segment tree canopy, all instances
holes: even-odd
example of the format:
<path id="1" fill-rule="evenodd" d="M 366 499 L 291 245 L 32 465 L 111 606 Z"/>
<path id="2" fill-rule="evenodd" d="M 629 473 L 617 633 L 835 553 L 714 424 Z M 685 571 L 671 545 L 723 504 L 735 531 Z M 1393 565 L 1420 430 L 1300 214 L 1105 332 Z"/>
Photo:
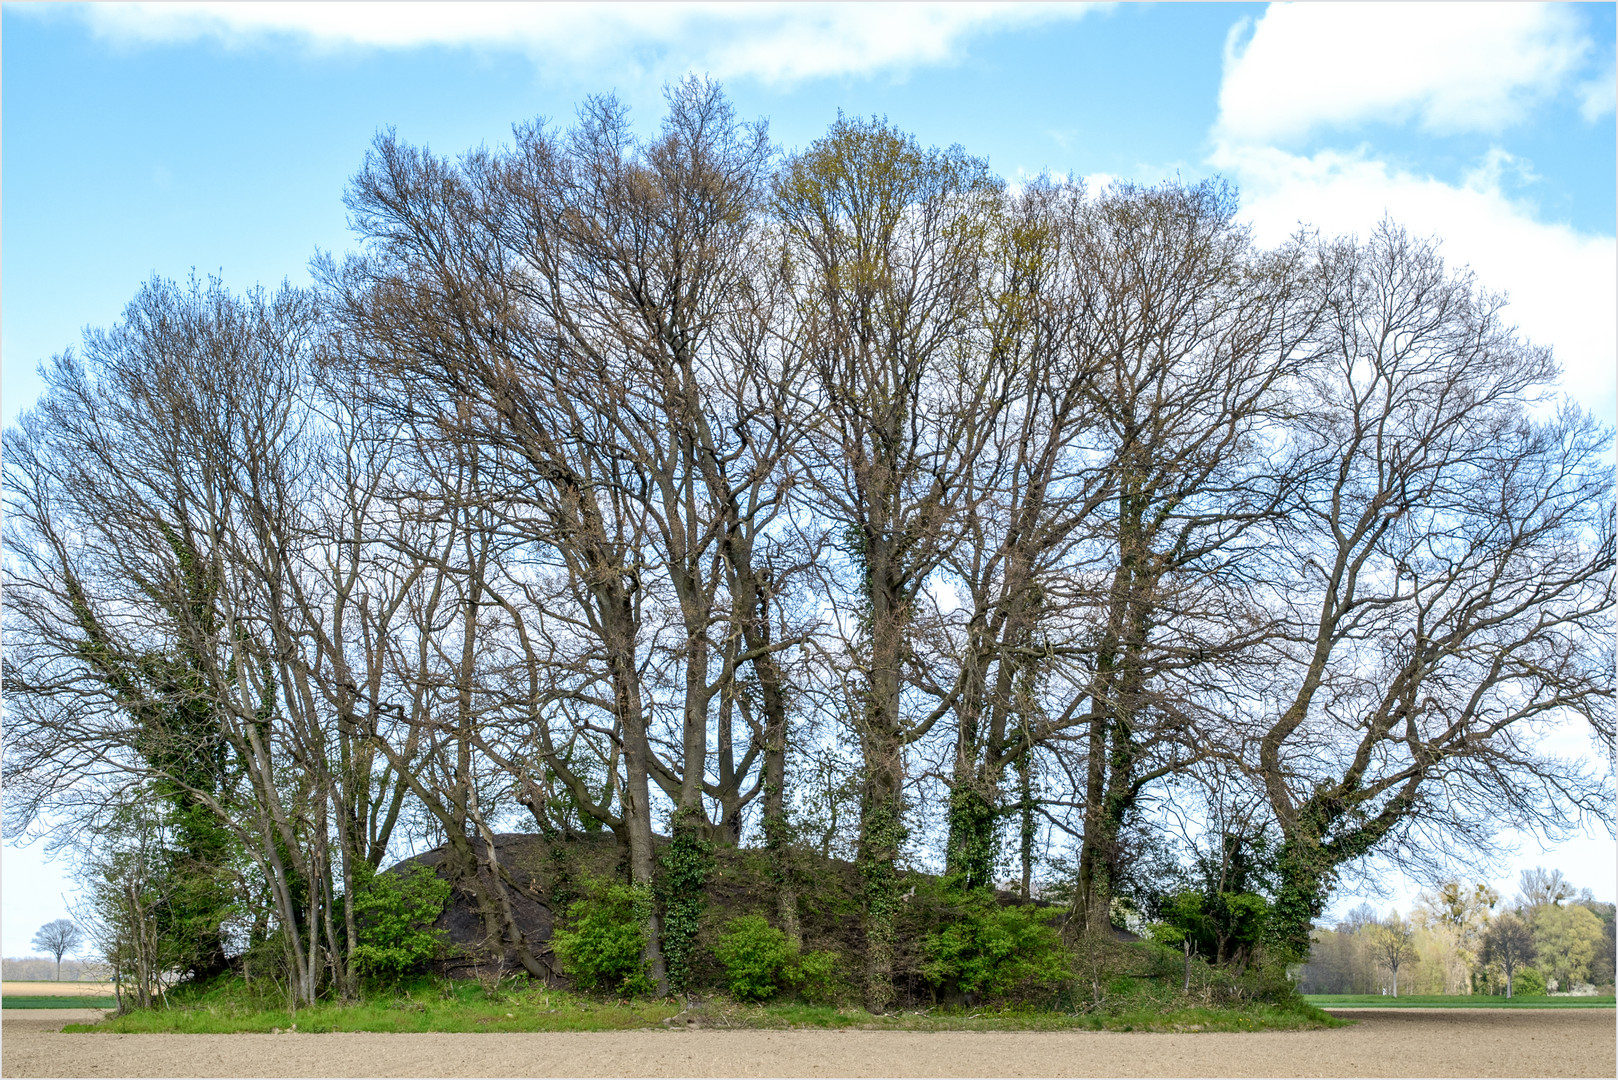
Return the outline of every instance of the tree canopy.
<path id="1" fill-rule="evenodd" d="M 510 144 L 447 158 L 381 134 L 345 191 L 355 250 L 316 260 L 314 287 L 232 292 L 218 281 L 148 282 L 115 323 L 43 365 L 46 393 L 6 435 L 6 802 L 11 821 L 65 824 L 98 852 L 110 910 L 198 946 L 153 962 L 207 975 L 275 944 L 301 997 L 348 991 L 377 959 L 375 873 L 402 854 L 443 843 L 487 933 L 538 978 L 554 972 L 515 918 L 496 832 L 611 833 L 621 845 L 647 980 L 661 992 L 685 985 L 714 846 L 759 845 L 769 858 L 779 927 L 793 941 L 806 846 L 851 854 L 861 876 L 862 988 L 872 1009 L 890 1002 L 899 867 L 933 865 L 959 887 L 1061 895 L 1069 934 L 1163 914 L 1205 955 L 1240 965 L 1257 949 L 1300 959 L 1342 868 L 1372 856 L 1423 866 L 1437 838 L 1464 851 L 1508 824 L 1567 829 L 1612 802 L 1614 478 L 1609 429 L 1553 395 L 1557 364 L 1511 328 L 1503 300 L 1391 221 L 1362 236 L 1257 245 L 1220 182 L 1086 185 L 1049 176 L 1011 187 L 963 148 L 931 149 L 884 121 L 842 117 L 806 149 L 784 155 L 709 82 L 673 86 L 661 126 L 643 138 L 614 98 L 589 99 L 573 125 L 519 124 Z M 1584 724 L 1604 753 L 1558 757 L 1539 737 L 1553 723 Z M 1589 927 L 1551 912 L 1545 933 L 1573 964 Z"/>

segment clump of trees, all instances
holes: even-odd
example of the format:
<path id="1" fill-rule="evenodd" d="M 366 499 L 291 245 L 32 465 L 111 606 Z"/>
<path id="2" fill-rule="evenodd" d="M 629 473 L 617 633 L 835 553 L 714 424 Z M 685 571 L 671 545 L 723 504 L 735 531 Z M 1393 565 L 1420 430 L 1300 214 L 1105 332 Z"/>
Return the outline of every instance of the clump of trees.
<path id="1" fill-rule="evenodd" d="M 1394 910 L 1380 919 L 1368 905 L 1361 904 L 1334 928 L 1318 928 L 1310 959 L 1297 976 L 1301 990 L 1314 993 L 1407 993 L 1515 995 L 1573 991 L 1580 987 L 1611 987 L 1615 975 L 1614 904 L 1594 900 L 1588 889 L 1575 890 L 1558 870 L 1533 869 L 1522 873 L 1518 897 L 1506 905 L 1491 887 L 1451 881 L 1421 893 L 1408 919 Z"/>
<path id="2" fill-rule="evenodd" d="M 1477 843 L 1507 821 L 1558 829 L 1611 805 L 1613 489 L 1608 430 L 1574 407 L 1547 404 L 1557 365 L 1504 321 L 1502 300 L 1392 223 L 1358 240 L 1302 234 L 1265 249 L 1237 222 L 1235 193 L 1215 182 L 1104 188 L 1046 177 L 1012 189 L 963 149 L 930 149 L 885 122 L 842 118 L 808 148 L 784 155 L 710 83 L 676 85 L 659 129 L 641 138 L 613 98 L 589 99 L 572 127 L 520 124 L 509 145 L 449 159 L 383 134 L 346 190 L 355 251 L 316 259 L 314 286 L 233 293 L 217 282 L 149 282 L 117 322 L 43 365 L 46 393 L 6 436 L 6 801 L 11 820 L 67 823 L 96 854 L 98 905 L 146 986 L 160 973 L 264 972 L 301 1000 L 357 992 L 368 955 L 365 885 L 401 853 L 447 844 L 443 874 L 475 909 L 486 939 L 537 978 L 555 975 L 548 951 L 521 926 L 496 831 L 615 837 L 647 985 L 660 994 L 686 986 L 716 849 L 756 844 L 769 861 L 776 928 L 795 946 L 807 851 L 851 855 L 860 875 L 861 998 L 878 1011 L 890 1004 L 902 868 L 930 865 L 967 893 L 1007 882 L 1024 897 L 1060 895 L 1067 938 L 1107 938 L 1117 923 L 1159 916 L 1180 927 L 1179 948 L 1221 963 L 1301 959 L 1342 868 L 1361 859 L 1420 860 L 1434 835 Z M 1588 761 L 1539 750 L 1544 724 L 1584 721 L 1607 753 Z M 1258 844 L 1265 873 L 1242 877 Z"/>

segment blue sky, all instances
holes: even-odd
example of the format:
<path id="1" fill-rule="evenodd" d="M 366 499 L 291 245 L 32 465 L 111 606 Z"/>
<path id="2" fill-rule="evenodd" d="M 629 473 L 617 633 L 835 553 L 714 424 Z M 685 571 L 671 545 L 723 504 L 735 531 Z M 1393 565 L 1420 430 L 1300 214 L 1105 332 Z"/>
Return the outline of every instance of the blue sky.
<path id="1" fill-rule="evenodd" d="M 5 421 L 37 397 L 36 364 L 77 342 L 84 326 L 109 324 L 146 277 L 218 273 L 233 288 L 307 279 L 312 254 L 349 245 L 340 193 L 379 128 L 447 154 L 508 139 L 512 123 L 543 115 L 566 123 L 583 95 L 615 91 L 648 131 L 659 120 L 662 86 L 692 70 L 721 79 L 743 115 L 767 117 L 779 145 L 799 148 L 822 133 L 837 112 L 884 115 L 928 143 L 959 143 L 1010 179 L 1045 169 L 1104 180 L 1224 175 L 1238 186 L 1257 236 L 1274 241 L 1306 221 L 1329 233 L 1367 231 L 1383 214 L 1444 240 L 1445 253 L 1512 297 L 1511 318 L 1563 361 L 1565 393 L 1610 420 L 1618 365 L 1614 5 L 743 5 L 306 5 L 302 4 L 29 6 L 0 7 L 0 90 L 3 160 L 0 326 Z M 21 955 L 35 926 L 60 913 L 58 867 L 7 846 L 0 931 L 5 955 Z M 1519 862 L 1555 864 L 1608 899 L 1615 895 L 1613 845 L 1604 833 L 1546 855 L 1529 839 Z"/>

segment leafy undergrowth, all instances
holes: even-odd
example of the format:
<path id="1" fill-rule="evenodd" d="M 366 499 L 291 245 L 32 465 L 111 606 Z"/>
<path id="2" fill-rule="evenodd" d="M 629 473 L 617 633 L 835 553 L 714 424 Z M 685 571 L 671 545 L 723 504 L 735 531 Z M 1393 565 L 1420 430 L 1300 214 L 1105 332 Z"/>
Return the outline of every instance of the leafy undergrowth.
<path id="1" fill-rule="evenodd" d="M 66 1025 L 67 1032 L 156 1033 L 316 1033 L 340 1031 L 397 1032 L 532 1032 L 702 1028 L 903 1030 L 908 1031 L 1045 1031 L 1068 1030 L 1165 1031 L 1227 1031 L 1290 1030 L 1340 1026 L 1350 1021 L 1335 1019 L 1301 1000 L 1284 1006 L 1257 1004 L 1234 1007 L 1170 1006 L 1131 999 L 1073 1014 L 1054 1010 L 931 1008 L 877 1016 L 858 1008 L 788 1003 L 742 1004 L 718 996 L 688 1003 L 673 1001 L 605 1001 L 531 984 L 505 985 L 493 991 L 475 983 L 422 982 L 390 995 L 378 995 L 359 1002 L 325 1002 L 291 1012 L 284 1004 L 245 993 L 239 983 L 199 993 L 175 992 L 167 1005 L 108 1018 L 101 1023 Z"/>
<path id="2" fill-rule="evenodd" d="M 1306 1000 L 1318 1008 L 1361 1008 L 1365 1007 L 1388 1008 L 1422 1007 L 1465 1008 L 1613 1008 L 1616 1004 L 1614 994 L 1583 997 L 1519 995 L 1509 999 L 1502 995 L 1402 995 L 1397 998 L 1384 995 L 1307 995 Z"/>

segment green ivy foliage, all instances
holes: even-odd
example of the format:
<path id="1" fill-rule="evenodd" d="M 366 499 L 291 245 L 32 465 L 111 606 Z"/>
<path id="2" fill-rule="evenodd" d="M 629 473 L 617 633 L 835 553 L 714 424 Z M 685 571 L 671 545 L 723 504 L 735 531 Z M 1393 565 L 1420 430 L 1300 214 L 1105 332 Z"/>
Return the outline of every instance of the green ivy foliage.
<path id="1" fill-rule="evenodd" d="M 891 975 L 896 920 L 901 902 L 895 860 L 908 834 L 902 820 L 902 807 L 896 797 L 864 807 L 862 825 L 863 837 L 856 863 L 861 874 L 867 956 L 864 993 L 867 1010 L 878 1013 L 886 1011 L 894 996 Z"/>
<path id="2" fill-rule="evenodd" d="M 693 814 L 676 815 L 670 843 L 663 853 L 655 887 L 657 899 L 663 914 L 662 944 L 670 990 L 681 994 L 689 988 L 696 941 L 706 903 L 706 884 L 714 865 L 712 844 L 703 837 Z"/>
<path id="3" fill-rule="evenodd" d="M 586 879 L 582 883 L 583 897 L 568 906 L 566 925 L 557 927 L 550 942 L 564 970 L 579 990 L 631 997 L 648 994 L 655 988 L 645 960 L 646 926 L 651 914 L 652 896 L 648 887 Z"/>

